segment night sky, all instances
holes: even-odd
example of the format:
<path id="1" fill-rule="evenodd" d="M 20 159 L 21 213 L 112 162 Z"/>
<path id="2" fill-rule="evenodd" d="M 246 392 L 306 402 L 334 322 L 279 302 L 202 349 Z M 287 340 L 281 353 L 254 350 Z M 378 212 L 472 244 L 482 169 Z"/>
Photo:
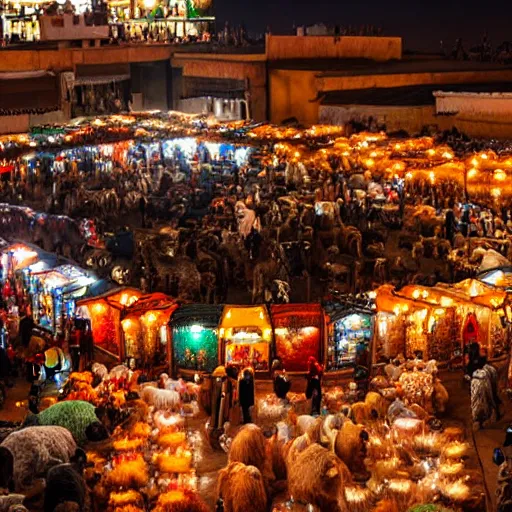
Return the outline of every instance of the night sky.
<path id="1" fill-rule="evenodd" d="M 294 21 L 296 25 L 310 24 L 321 22 L 342 26 L 368 24 L 382 26 L 385 35 L 400 35 L 404 37 L 406 49 L 438 51 L 442 39 L 446 48 L 452 48 L 456 37 L 462 37 L 467 50 L 470 45 L 479 44 L 485 29 L 492 44 L 496 45 L 506 40 L 512 40 L 512 0 L 472 0 L 468 1 L 446 0 L 409 0 L 353 0 L 349 1 L 317 0 L 213 0 L 220 27 L 227 20 L 235 24 L 244 22 L 249 31 L 262 32 L 268 24 L 275 34 L 291 28 Z"/>

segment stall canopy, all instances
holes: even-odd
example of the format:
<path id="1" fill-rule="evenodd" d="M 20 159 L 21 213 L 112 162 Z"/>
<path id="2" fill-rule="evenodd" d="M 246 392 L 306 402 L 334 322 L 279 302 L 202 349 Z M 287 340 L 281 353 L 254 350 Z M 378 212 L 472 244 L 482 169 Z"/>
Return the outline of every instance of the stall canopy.
<path id="1" fill-rule="evenodd" d="M 269 316 L 265 306 L 232 306 L 225 306 L 219 328 L 219 337 L 224 343 L 225 348 L 224 359 L 226 364 L 234 364 L 240 366 L 251 366 L 257 371 L 268 371 L 270 363 L 270 343 L 272 339 L 272 330 Z"/>
<path id="2" fill-rule="evenodd" d="M 373 338 L 375 309 L 372 298 L 368 295 L 361 295 L 357 297 L 350 295 L 343 295 L 324 303 L 324 309 L 328 319 L 326 342 L 326 371 L 331 372 L 343 370 L 357 366 L 363 366 L 368 367 L 371 363 L 369 355 Z"/>
<path id="3" fill-rule="evenodd" d="M 283 304 L 271 306 L 271 315 L 276 345 L 276 355 L 281 358 L 285 369 L 289 371 L 307 371 L 308 358 L 312 356 L 319 360 L 321 355 L 321 347 L 323 316 L 320 304 Z"/>
<path id="4" fill-rule="evenodd" d="M 48 72 L 15 72 L 13 73 L 0 73 L 0 115 L 9 115 L 27 113 L 41 113 L 59 109 L 59 97 L 58 78 L 54 73 Z"/>
<path id="5" fill-rule="evenodd" d="M 173 313 L 170 324 L 172 329 L 172 345 L 174 353 L 174 363 L 176 368 L 197 371 L 212 372 L 218 364 L 218 327 L 224 306 L 200 304 L 189 304 L 182 306 Z"/>
<path id="6" fill-rule="evenodd" d="M 110 290 L 102 295 L 100 295 L 90 298 L 85 298 L 77 302 L 77 317 L 89 320 L 91 324 L 94 345 L 120 359 L 124 358 L 124 353 L 121 342 L 122 337 L 121 330 L 121 313 L 128 307 L 138 300 L 143 295 L 140 291 L 134 288 L 124 287 Z"/>
<path id="7" fill-rule="evenodd" d="M 53 267 L 57 262 L 57 255 L 47 252 L 34 245 L 25 243 L 15 243 L 2 248 L 2 266 L 3 278 L 6 278 L 8 274 L 28 268 L 36 264 L 33 271 L 41 271 Z M 38 262 L 41 265 L 37 266 Z"/>
<path id="8" fill-rule="evenodd" d="M 512 288 L 512 262 L 494 250 L 488 250 L 484 256 L 478 271 L 478 279 L 486 284 L 500 288 Z"/>
<path id="9" fill-rule="evenodd" d="M 133 358 L 144 364 L 154 364 L 159 365 L 167 362 L 169 337 L 168 332 L 168 324 L 172 314 L 178 305 L 174 299 L 162 293 L 155 293 L 143 296 L 125 311 L 124 318 L 121 323 L 124 332 L 126 357 Z"/>

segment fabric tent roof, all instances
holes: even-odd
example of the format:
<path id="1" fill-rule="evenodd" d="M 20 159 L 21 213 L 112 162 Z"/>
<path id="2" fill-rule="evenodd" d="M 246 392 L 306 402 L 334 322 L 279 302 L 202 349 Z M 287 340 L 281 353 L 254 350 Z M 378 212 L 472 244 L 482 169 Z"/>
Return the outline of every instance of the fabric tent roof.
<path id="1" fill-rule="evenodd" d="M 172 327 L 193 325 L 198 324 L 204 327 L 215 328 L 218 326 L 223 310 L 223 306 L 219 305 L 197 304 L 186 304 L 174 311 L 170 321 Z"/>
<path id="2" fill-rule="evenodd" d="M 504 267 L 512 267 L 512 263 L 506 258 L 496 251 L 492 249 L 488 249 L 483 258 L 480 266 L 478 272 L 480 273 L 499 268 Z"/>
<path id="3" fill-rule="evenodd" d="M 320 304 L 316 304 L 279 304 L 271 305 L 271 316 L 274 327 L 287 327 L 291 326 L 298 327 L 320 327 L 322 322 L 322 312 Z"/>
<path id="4" fill-rule="evenodd" d="M 132 297 L 136 297 L 137 299 L 143 295 L 138 289 L 129 287 L 116 287 L 92 297 L 88 297 L 81 300 L 77 303 L 77 306 L 86 306 L 92 303 L 103 300 L 109 304 L 109 305 L 118 309 L 123 309 Z"/>
<path id="5" fill-rule="evenodd" d="M 221 328 L 257 327 L 264 328 L 270 328 L 270 321 L 266 306 L 249 306 L 225 305 L 220 325 Z"/>
<path id="6" fill-rule="evenodd" d="M 149 311 L 163 311 L 171 309 L 172 310 L 176 309 L 178 305 L 174 299 L 162 293 L 153 293 L 151 294 L 141 296 L 138 300 L 128 307 L 126 317 L 133 317 L 140 316 Z"/>

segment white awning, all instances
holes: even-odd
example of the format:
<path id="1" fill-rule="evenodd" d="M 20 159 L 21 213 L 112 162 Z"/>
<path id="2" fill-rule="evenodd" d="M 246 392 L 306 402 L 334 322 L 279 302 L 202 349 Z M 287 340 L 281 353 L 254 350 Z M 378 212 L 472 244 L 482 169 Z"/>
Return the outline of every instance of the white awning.
<path id="1" fill-rule="evenodd" d="M 0 72 L 0 80 L 17 80 L 35 78 L 40 78 L 46 76 L 54 76 L 54 73 L 43 70 L 41 71 L 33 71 L 11 72 Z"/>
<path id="2" fill-rule="evenodd" d="M 83 85 L 87 85 L 108 84 L 114 82 L 119 82 L 131 79 L 130 74 L 119 74 L 117 75 L 112 75 L 92 76 L 76 77 L 74 81 L 75 86 Z"/>

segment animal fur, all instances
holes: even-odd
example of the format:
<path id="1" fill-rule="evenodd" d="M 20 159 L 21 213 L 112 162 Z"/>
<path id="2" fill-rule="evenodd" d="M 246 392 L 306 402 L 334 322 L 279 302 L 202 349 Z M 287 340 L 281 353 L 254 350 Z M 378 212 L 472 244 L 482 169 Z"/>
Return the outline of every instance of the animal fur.
<path id="1" fill-rule="evenodd" d="M 91 371 L 93 375 L 102 381 L 107 377 L 108 373 L 106 366 L 100 363 L 94 363 L 91 368 Z"/>
<path id="2" fill-rule="evenodd" d="M 69 462 L 70 458 L 75 454 L 77 446 L 72 435 L 67 429 L 57 426 L 43 426 L 39 427 L 30 427 L 11 433 L 2 443 L 0 447 L 9 450 L 13 456 L 14 462 L 14 485 L 17 492 L 28 489 L 36 478 L 44 476 L 51 467 L 56 465 Z"/>
<path id="3" fill-rule="evenodd" d="M 352 405 L 351 410 L 351 417 L 352 421 L 356 424 L 363 424 L 367 422 L 367 421 L 371 419 L 371 409 L 372 409 L 371 405 L 365 402 L 357 402 Z"/>
<path id="4" fill-rule="evenodd" d="M 445 387 L 437 377 L 434 381 L 433 406 L 437 413 L 445 413 L 447 403 L 449 399 L 449 395 Z"/>
<path id="5" fill-rule="evenodd" d="M 390 402 L 383 397 L 383 396 L 378 393 L 370 391 L 367 394 L 365 398 L 365 403 L 370 406 L 371 409 L 376 411 L 379 418 L 384 419 L 386 416 L 388 408 L 389 408 Z"/>
<path id="6" fill-rule="evenodd" d="M 287 448 L 286 462 L 288 470 L 294 465 L 300 453 L 301 453 L 313 444 L 318 442 L 319 440 L 320 427 L 322 422 L 322 418 L 317 418 L 314 423 L 306 433 L 294 439 Z"/>
<path id="7" fill-rule="evenodd" d="M 263 478 L 261 473 L 256 467 L 249 465 L 245 465 L 239 462 L 231 462 L 228 466 L 220 471 L 217 486 L 217 497 L 222 499 L 224 504 L 224 512 L 245 512 L 250 510 L 252 512 L 267 512 L 267 496 Z"/>
<path id="8" fill-rule="evenodd" d="M 253 424 L 248 424 L 243 427 L 234 438 L 231 445 L 229 453 L 229 462 L 240 462 L 249 466 L 254 466 L 263 472 L 266 459 L 266 441 L 260 428 Z"/>
<path id="9" fill-rule="evenodd" d="M 362 425 L 357 425 L 347 419 L 343 424 L 336 437 L 334 445 L 334 452 L 344 463 L 352 473 L 365 470 L 364 463 L 364 458 L 365 444 L 361 436 L 363 429 Z"/>
<path id="10" fill-rule="evenodd" d="M 180 397 L 179 392 L 165 389 L 160 389 L 149 386 L 141 390 L 141 398 L 150 405 L 154 406 L 156 410 L 167 409 L 176 410 L 180 403 Z"/>
<path id="11" fill-rule="evenodd" d="M 63 464 L 52 467 L 47 473 L 44 506 L 44 512 L 53 512 L 57 505 L 66 502 L 73 502 L 78 504 L 80 511 L 86 511 L 86 504 L 87 492 L 85 483 L 82 477 L 72 464 Z"/>
<path id="12" fill-rule="evenodd" d="M 298 436 L 304 434 L 309 430 L 311 426 L 315 424 L 316 418 L 310 415 L 301 415 L 297 417 L 296 424 L 296 431 Z"/>
<path id="13" fill-rule="evenodd" d="M 317 444 L 313 444 L 298 455 L 296 462 L 289 468 L 289 492 L 295 501 L 304 501 L 317 507 L 323 512 L 340 512 L 347 509 L 343 498 L 344 476 L 347 472 L 339 458 L 333 453 Z"/>

